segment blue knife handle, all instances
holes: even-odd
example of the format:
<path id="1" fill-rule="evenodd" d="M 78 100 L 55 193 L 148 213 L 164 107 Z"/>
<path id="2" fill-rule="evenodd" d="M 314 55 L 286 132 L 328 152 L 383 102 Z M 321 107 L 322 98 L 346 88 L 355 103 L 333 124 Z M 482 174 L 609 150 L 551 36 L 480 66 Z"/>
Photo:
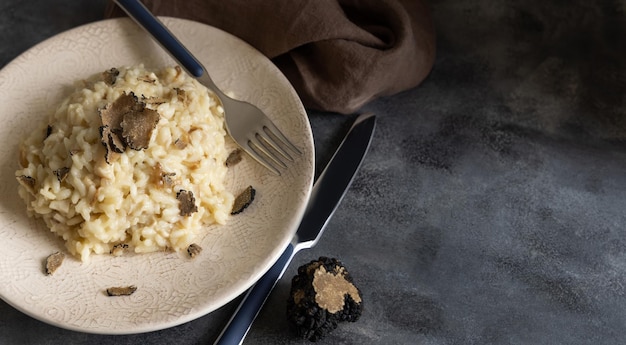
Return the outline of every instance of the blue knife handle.
<path id="1" fill-rule="evenodd" d="M 274 286 L 281 277 L 295 254 L 293 245 L 289 244 L 285 250 L 276 262 L 257 282 L 246 294 L 225 328 L 214 343 L 216 345 L 224 345 L 241 344 L 254 320 L 261 309 Z"/>
<path id="2" fill-rule="evenodd" d="M 163 24 L 160 20 L 155 17 L 139 0 L 115 0 L 116 4 L 121 8 L 138 24 L 154 37 L 157 42 L 190 74 L 197 78 L 201 77 L 205 71 L 202 65 L 180 42 Z"/>

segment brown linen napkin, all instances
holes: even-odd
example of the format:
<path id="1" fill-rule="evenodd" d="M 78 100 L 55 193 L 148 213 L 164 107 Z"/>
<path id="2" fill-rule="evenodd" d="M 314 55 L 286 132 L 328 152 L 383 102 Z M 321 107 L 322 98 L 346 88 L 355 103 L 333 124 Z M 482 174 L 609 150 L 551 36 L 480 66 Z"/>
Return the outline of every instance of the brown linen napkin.
<path id="1" fill-rule="evenodd" d="M 211 25 L 239 37 L 253 46 L 271 59 L 291 82 L 307 108 L 342 113 L 352 113 L 374 98 L 393 94 L 416 86 L 428 75 L 434 62 L 435 52 L 435 34 L 429 10 L 420 0 L 199 0 L 177 1 L 143 0 L 144 4 L 156 15 L 185 18 Z M 106 10 L 105 17 L 123 16 L 124 12 L 111 2 Z"/>

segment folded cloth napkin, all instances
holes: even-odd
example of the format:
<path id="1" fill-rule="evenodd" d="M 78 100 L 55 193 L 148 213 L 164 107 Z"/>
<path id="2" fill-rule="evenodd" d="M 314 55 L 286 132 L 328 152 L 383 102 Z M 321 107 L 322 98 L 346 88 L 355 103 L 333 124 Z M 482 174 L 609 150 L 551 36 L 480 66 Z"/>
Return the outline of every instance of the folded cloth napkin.
<path id="1" fill-rule="evenodd" d="M 271 59 L 285 75 L 295 88 L 306 108 L 342 113 L 353 113 L 374 98 L 393 94 L 416 86 L 425 79 L 433 66 L 435 53 L 435 35 L 429 8 L 419 0 L 193 0 L 181 1 L 143 0 L 144 4 L 156 15 L 185 18 L 211 25 L 237 36 L 250 44 Z M 105 17 L 123 16 L 124 12 L 111 2 L 106 9 Z"/>

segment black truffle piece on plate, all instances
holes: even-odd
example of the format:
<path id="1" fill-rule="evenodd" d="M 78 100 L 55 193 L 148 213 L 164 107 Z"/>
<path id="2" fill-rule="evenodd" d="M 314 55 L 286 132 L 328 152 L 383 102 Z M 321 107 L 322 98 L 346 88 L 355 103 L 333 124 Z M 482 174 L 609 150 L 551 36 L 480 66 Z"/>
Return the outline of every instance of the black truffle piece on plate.
<path id="1" fill-rule="evenodd" d="M 112 152 L 119 153 L 123 153 L 128 146 L 135 150 L 140 150 L 148 148 L 152 133 L 160 119 L 160 115 L 157 111 L 147 108 L 145 103 L 141 101 L 132 91 L 128 94 L 124 93 L 113 102 L 108 104 L 103 107 L 98 109 L 102 124 L 99 128 L 102 143 L 106 149 L 106 162 L 110 163 L 109 157 Z"/>
<path id="2" fill-rule="evenodd" d="M 35 189 L 36 181 L 33 177 L 24 175 L 22 175 L 17 177 L 18 182 L 28 191 L 32 194 L 35 194 Z"/>
<path id="3" fill-rule="evenodd" d="M 238 148 L 232 151 L 231 151 L 225 162 L 226 167 L 231 167 L 237 164 L 242 160 L 242 156 L 243 152 L 241 149 Z"/>
<path id="4" fill-rule="evenodd" d="M 152 133 L 160 119 L 160 114 L 156 111 L 148 108 L 144 108 L 140 111 L 126 114 L 121 124 L 122 130 L 122 135 L 128 146 L 137 151 L 148 148 Z"/>
<path id="5" fill-rule="evenodd" d="M 198 211 L 197 205 L 195 203 L 195 197 L 193 196 L 193 192 L 185 190 L 180 190 L 177 194 L 177 198 L 179 202 L 180 216 L 189 216 L 193 213 Z"/>
<path id="6" fill-rule="evenodd" d="M 232 212 L 231 210 L 231 215 L 235 215 L 240 213 L 250 205 L 254 200 L 256 194 L 256 190 L 252 186 L 248 186 L 247 188 L 236 197 L 233 203 Z"/>
<path id="7" fill-rule="evenodd" d="M 188 246 L 187 251 L 188 255 L 192 258 L 194 258 L 201 253 L 202 249 L 202 247 L 195 243 L 193 243 Z"/>
<path id="8" fill-rule="evenodd" d="M 66 167 L 64 167 L 54 171 L 53 172 L 56 176 L 58 181 L 61 182 L 63 182 L 69 173 L 70 172 L 70 168 Z"/>
<path id="9" fill-rule="evenodd" d="M 55 252 L 47 257 L 46 260 L 46 267 L 45 267 L 47 276 L 48 275 L 52 275 L 62 264 L 65 258 L 65 254 L 61 252 Z"/>
<path id="10" fill-rule="evenodd" d="M 295 330 L 296 334 L 300 337 L 314 342 L 321 339 L 336 328 L 339 322 L 344 321 L 354 322 L 358 320 L 362 312 L 362 297 L 360 291 L 354 284 L 351 276 L 341 262 L 333 258 L 322 257 L 298 268 L 298 273 L 292 280 L 291 290 L 287 302 L 287 317 L 290 324 Z"/>
<path id="11" fill-rule="evenodd" d="M 129 245 L 125 243 L 120 243 L 113 245 L 113 246 L 110 251 L 110 254 L 115 256 L 119 256 L 123 255 L 125 251 L 129 248 Z"/>
<path id="12" fill-rule="evenodd" d="M 133 285 L 128 286 L 116 287 L 111 287 L 106 289 L 106 294 L 109 296 L 129 296 L 133 294 L 137 289 L 137 287 Z"/>
<path id="13" fill-rule="evenodd" d="M 102 73 L 103 81 L 108 85 L 114 85 L 118 76 L 120 72 L 117 68 L 112 68 Z"/>

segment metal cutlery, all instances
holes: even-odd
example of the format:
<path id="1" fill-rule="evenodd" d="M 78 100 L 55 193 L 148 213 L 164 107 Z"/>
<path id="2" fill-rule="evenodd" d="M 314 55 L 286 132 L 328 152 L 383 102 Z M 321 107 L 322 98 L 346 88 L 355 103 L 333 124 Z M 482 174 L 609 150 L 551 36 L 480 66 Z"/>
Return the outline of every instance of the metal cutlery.
<path id="1" fill-rule="evenodd" d="M 369 147 L 375 127 L 376 120 L 374 115 L 366 114 L 358 117 L 332 158 L 313 186 L 311 196 L 299 227 L 292 241 L 275 263 L 246 294 L 226 326 L 217 339 L 214 345 L 235 344 L 241 344 L 254 320 L 277 282 L 281 277 L 294 256 L 300 250 L 313 247 L 319 240 L 327 223 L 348 189 Z"/>

